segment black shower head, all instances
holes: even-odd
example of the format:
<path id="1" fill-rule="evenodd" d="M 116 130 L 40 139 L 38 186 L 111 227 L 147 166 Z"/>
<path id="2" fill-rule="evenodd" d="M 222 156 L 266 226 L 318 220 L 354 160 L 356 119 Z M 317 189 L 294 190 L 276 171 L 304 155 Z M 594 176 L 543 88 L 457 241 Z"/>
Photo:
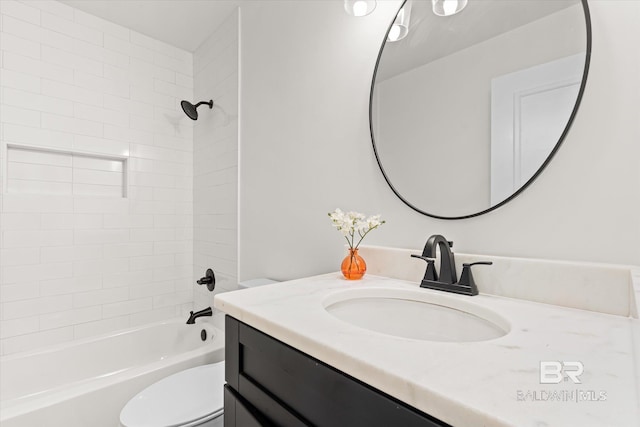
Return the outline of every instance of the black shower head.
<path id="1" fill-rule="evenodd" d="M 203 104 L 209 105 L 209 108 L 212 109 L 213 107 L 213 102 L 211 99 L 209 102 L 201 101 L 195 105 L 185 100 L 181 100 L 181 106 L 183 110 L 188 117 L 193 120 L 197 120 L 198 116 L 197 107 Z"/>

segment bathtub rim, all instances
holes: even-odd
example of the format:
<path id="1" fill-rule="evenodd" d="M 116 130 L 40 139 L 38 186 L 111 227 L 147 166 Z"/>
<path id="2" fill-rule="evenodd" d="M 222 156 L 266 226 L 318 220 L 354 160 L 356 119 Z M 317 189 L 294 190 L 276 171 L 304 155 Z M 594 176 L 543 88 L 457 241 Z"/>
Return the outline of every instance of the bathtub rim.
<path id="1" fill-rule="evenodd" d="M 180 353 L 144 364 L 137 365 L 103 375 L 87 378 L 62 385 L 39 392 L 0 401 L 0 423 L 28 413 L 32 410 L 55 405 L 76 397 L 118 384 L 124 379 L 133 379 L 173 365 L 184 364 L 192 360 L 200 359 L 204 361 L 209 353 L 217 360 L 208 363 L 214 363 L 224 360 L 224 332 L 218 328 L 211 322 L 203 321 L 206 325 L 214 331 L 214 337 L 207 340 L 208 342 L 197 348 L 186 352 Z M 1 361 L 38 354 L 46 354 L 59 350 L 149 328 L 173 323 L 184 322 L 183 318 L 173 318 L 147 324 L 140 325 L 94 336 L 43 347 L 39 350 L 32 350 L 0 357 Z"/>

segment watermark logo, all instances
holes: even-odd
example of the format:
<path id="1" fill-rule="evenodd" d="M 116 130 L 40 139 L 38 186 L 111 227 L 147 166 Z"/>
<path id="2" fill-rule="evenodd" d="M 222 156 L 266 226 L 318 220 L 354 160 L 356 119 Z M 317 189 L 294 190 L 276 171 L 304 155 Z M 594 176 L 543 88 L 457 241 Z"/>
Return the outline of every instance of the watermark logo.
<path id="1" fill-rule="evenodd" d="M 540 384 L 548 387 L 546 388 L 523 390 L 518 390 L 516 395 L 517 401 L 530 402 L 584 402 L 607 401 L 607 392 L 603 390 L 592 390 L 581 387 L 582 383 L 581 377 L 585 371 L 585 367 L 583 363 L 579 361 L 540 361 L 539 366 L 539 375 L 538 379 Z M 558 388 L 557 384 L 573 385 L 573 388 Z"/>
<path id="2" fill-rule="evenodd" d="M 584 371 L 584 366 L 582 362 L 576 361 L 540 361 L 540 384 L 560 384 L 561 382 L 570 380 L 575 384 L 581 384 L 580 375 L 582 375 Z"/>

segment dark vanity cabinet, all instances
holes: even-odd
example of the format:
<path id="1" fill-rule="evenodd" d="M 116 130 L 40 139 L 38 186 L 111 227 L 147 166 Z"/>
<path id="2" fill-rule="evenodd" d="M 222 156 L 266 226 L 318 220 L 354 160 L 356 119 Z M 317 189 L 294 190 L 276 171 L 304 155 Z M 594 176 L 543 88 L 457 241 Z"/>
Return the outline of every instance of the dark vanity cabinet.
<path id="1" fill-rule="evenodd" d="M 224 397 L 224 427 L 280 426 L 375 427 L 431 427 L 448 425 L 429 416 L 253 328 L 227 315 L 226 320 L 226 381 Z"/>

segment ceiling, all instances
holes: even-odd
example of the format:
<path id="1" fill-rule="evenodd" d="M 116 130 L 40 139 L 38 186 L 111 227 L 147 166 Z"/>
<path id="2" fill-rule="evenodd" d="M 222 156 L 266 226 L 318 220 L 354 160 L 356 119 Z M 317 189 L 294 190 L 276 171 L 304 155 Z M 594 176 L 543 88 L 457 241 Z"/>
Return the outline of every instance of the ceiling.
<path id="1" fill-rule="evenodd" d="M 582 7 L 579 0 L 508 0 L 495 0 L 469 1 L 467 7 L 459 14 L 447 17 L 440 17 L 432 13 L 431 0 L 412 0 L 411 18 L 408 36 L 399 42 L 386 43 L 378 70 L 377 80 L 381 81 L 428 63 L 505 33 L 570 7 L 577 8 L 575 13 L 579 18 L 582 13 Z M 584 29 L 581 33 L 578 28 L 567 27 L 568 31 L 584 37 Z"/>
<path id="2" fill-rule="evenodd" d="M 188 51 L 193 52 L 205 41 L 240 4 L 242 0 L 60 0 L 62 3 L 123 26 L 148 36 Z"/>

